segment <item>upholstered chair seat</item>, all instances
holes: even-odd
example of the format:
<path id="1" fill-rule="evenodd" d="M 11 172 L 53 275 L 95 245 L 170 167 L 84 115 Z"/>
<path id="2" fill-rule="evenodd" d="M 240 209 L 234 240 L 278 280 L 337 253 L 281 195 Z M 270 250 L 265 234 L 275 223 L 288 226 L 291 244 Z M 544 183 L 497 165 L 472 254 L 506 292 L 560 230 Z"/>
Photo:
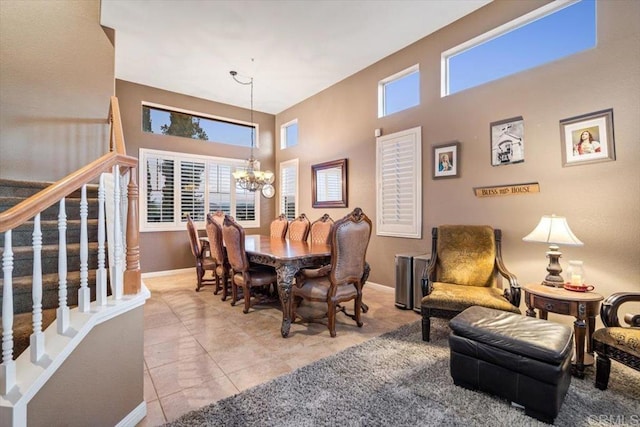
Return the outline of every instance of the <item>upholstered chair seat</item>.
<path id="1" fill-rule="evenodd" d="M 423 340 L 430 341 L 430 317 L 450 319 L 472 306 L 480 306 L 519 314 L 520 290 L 516 277 L 505 268 L 501 254 L 501 231 L 488 226 L 462 225 L 444 225 L 432 229 L 432 252 L 429 263 L 424 271 L 422 283 L 423 295 L 421 302 L 422 326 Z M 502 277 L 509 281 L 509 289 L 502 289 Z"/>
<path id="2" fill-rule="evenodd" d="M 607 390 L 609 380 L 611 359 L 619 362 L 640 372 L 640 314 L 629 314 L 624 316 L 624 320 L 629 326 L 622 326 L 618 317 L 618 311 L 624 302 L 640 302 L 640 292 L 621 292 L 612 294 L 604 300 L 601 306 L 601 319 L 605 327 L 597 330 L 593 334 L 593 347 L 597 356 L 596 361 L 596 378 L 595 383 L 596 387 L 602 390 Z"/>

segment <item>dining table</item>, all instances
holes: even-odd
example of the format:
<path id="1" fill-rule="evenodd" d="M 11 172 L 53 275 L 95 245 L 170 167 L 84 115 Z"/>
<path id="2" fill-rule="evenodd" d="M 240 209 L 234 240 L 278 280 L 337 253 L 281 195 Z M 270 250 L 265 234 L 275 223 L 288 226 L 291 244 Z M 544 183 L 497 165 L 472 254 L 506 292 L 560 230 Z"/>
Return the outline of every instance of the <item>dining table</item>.
<path id="1" fill-rule="evenodd" d="M 329 264 L 331 259 L 331 245 L 324 243 L 291 240 L 287 238 L 272 237 L 258 234 L 245 235 L 245 251 L 250 262 L 274 267 L 277 274 L 277 281 L 278 293 L 282 311 L 281 334 L 284 338 L 288 337 L 292 321 L 290 317 L 292 300 L 291 295 L 291 290 L 296 275 L 301 269 L 318 267 Z M 367 280 L 370 269 L 367 262 L 363 278 L 363 284 Z M 208 238 L 200 237 L 203 242 L 208 243 Z M 363 303 L 363 312 L 367 310 Z"/>

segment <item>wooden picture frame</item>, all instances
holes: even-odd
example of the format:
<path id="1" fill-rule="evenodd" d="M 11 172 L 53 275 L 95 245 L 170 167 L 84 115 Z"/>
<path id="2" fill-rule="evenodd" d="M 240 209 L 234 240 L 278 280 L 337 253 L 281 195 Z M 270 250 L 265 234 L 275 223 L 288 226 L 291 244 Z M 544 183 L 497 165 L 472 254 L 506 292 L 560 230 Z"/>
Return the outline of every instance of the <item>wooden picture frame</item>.
<path id="1" fill-rule="evenodd" d="M 613 109 L 607 109 L 566 119 L 560 120 L 560 126 L 562 161 L 563 167 L 606 161 L 612 161 L 616 160 L 613 124 Z"/>
<path id="2" fill-rule="evenodd" d="M 432 175 L 433 179 L 452 178 L 456 178 L 460 176 L 460 143 L 457 141 L 450 142 L 432 146 Z"/>
<path id="3" fill-rule="evenodd" d="M 347 159 L 343 159 L 312 165 L 312 207 L 317 208 L 339 208 L 348 206 Z"/>
<path id="4" fill-rule="evenodd" d="M 499 166 L 524 162 L 524 121 L 522 116 L 511 118 L 490 123 L 491 162 L 492 166 Z"/>

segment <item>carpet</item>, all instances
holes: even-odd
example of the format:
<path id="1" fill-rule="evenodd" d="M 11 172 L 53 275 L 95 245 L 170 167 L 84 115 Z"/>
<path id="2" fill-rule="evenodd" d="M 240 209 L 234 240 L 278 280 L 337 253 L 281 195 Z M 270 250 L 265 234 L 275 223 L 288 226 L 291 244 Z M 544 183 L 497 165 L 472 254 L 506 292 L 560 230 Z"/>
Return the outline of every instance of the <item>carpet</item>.
<path id="1" fill-rule="evenodd" d="M 436 426 L 533 426 L 545 424 L 525 415 L 523 410 L 512 406 L 509 402 L 483 393 L 467 390 L 454 385 L 449 373 L 448 325 L 445 320 L 433 319 L 431 332 L 432 342 L 422 342 L 419 321 L 347 349 L 341 352 L 298 369 L 285 375 L 184 415 L 164 426 L 171 427 L 204 426 Z M 555 424 L 561 426 L 640 425 L 640 373 L 613 361 L 608 391 L 600 391 L 594 387 L 594 368 L 588 368 L 585 380 L 574 378 Z"/>

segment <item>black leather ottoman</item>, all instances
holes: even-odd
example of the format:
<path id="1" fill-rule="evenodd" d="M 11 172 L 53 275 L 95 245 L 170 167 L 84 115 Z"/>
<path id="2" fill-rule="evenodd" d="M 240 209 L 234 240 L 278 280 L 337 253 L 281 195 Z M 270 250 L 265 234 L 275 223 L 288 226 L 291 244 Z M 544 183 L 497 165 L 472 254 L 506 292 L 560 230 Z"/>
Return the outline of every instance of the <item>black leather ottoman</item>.
<path id="1" fill-rule="evenodd" d="M 451 353 L 450 366 L 451 375 L 456 385 L 470 389 L 483 391 L 507 399 L 516 404 L 523 406 L 527 415 L 552 424 L 563 402 L 571 381 L 572 328 L 564 325 L 511 313 L 477 306 L 473 306 L 465 310 L 450 321 L 451 333 L 449 339 Z"/>

